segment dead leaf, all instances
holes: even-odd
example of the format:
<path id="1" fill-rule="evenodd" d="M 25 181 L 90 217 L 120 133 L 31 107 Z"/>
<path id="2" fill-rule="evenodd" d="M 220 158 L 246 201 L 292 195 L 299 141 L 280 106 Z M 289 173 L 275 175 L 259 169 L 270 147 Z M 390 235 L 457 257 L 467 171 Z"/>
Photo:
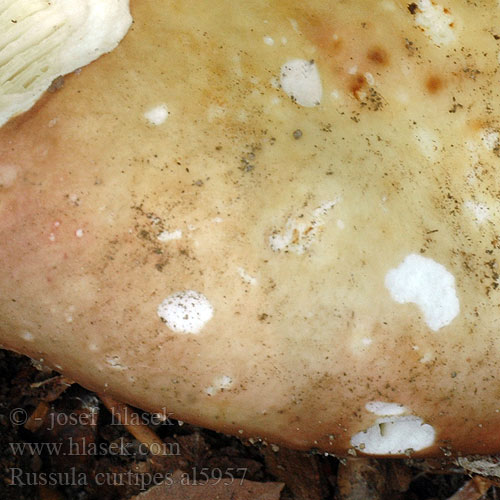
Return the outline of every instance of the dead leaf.
<path id="1" fill-rule="evenodd" d="M 165 482 L 146 491 L 132 498 L 131 500 L 280 500 L 280 494 L 284 487 L 284 483 L 274 483 L 272 482 L 260 483 L 244 480 L 238 478 L 232 479 L 228 478 L 216 479 L 210 479 L 205 482 L 196 484 L 189 480 L 187 474 L 177 470 L 173 475 L 168 478 Z"/>
<path id="2" fill-rule="evenodd" d="M 392 461 L 386 462 L 386 468 L 388 480 L 390 487 L 393 491 L 402 493 L 407 492 L 414 477 L 414 474 L 409 467 L 405 465 L 402 461 L 394 461 L 390 460 Z"/>
<path id="3" fill-rule="evenodd" d="M 374 459 L 365 458 L 347 459 L 344 465 L 342 462 L 339 466 L 337 480 L 338 496 L 339 500 L 383 500 L 387 495 L 386 472 L 383 463 Z"/>
<path id="4" fill-rule="evenodd" d="M 261 450 L 264 456 L 266 467 L 271 474 L 280 481 L 284 482 L 295 498 L 302 500 L 320 500 L 324 497 L 325 489 L 321 481 L 321 469 L 318 456 L 314 455 L 309 455 L 303 452 L 296 451 L 280 447 L 280 448 L 269 446 Z"/>
<path id="5" fill-rule="evenodd" d="M 485 495 L 491 486 L 491 482 L 487 479 L 483 478 L 479 476 L 475 476 L 475 477 L 464 484 L 455 494 L 448 498 L 448 500 L 478 500 Z"/>

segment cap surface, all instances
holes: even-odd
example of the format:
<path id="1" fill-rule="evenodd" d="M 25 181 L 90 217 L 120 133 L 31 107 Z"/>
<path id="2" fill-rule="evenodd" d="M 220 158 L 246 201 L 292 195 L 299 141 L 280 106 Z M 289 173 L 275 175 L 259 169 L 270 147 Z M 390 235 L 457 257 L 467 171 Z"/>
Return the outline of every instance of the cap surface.
<path id="1" fill-rule="evenodd" d="M 300 449 L 315 448 L 339 454 L 418 455 L 500 452 L 499 360 L 500 154 L 499 88 L 500 9 L 496 1 L 399 2 L 388 0 L 266 2 L 134 0 L 130 5 L 134 24 L 117 49 L 66 78 L 64 86 L 0 129 L 1 345 L 39 359 L 87 387 L 148 410 L 172 412 L 177 418 L 244 437 L 259 437 Z"/>

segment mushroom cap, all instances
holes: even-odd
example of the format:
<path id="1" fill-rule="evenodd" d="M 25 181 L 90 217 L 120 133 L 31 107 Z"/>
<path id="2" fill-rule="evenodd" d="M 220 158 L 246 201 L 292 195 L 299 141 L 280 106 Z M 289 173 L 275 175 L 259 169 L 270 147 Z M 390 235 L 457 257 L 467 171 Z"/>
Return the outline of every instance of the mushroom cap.
<path id="1" fill-rule="evenodd" d="M 423 0 L 410 4 L 390 0 L 253 2 L 131 0 L 133 27 L 115 50 L 66 78 L 64 86 L 0 129 L 1 344 L 40 360 L 86 387 L 140 407 L 241 437 L 260 438 L 299 449 L 314 448 L 338 454 L 431 455 L 500 452 L 497 367 L 500 356 L 499 224 L 500 134 L 498 68 L 500 9 L 495 1 L 433 3 Z"/>

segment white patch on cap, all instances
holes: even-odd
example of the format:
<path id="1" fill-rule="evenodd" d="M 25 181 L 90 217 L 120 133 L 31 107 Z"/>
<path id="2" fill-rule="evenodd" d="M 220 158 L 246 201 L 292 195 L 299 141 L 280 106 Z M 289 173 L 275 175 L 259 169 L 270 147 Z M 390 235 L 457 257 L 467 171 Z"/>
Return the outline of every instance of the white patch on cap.
<path id="1" fill-rule="evenodd" d="M 426 35 L 438 46 L 450 44 L 456 39 L 453 27 L 454 19 L 449 12 L 445 11 L 444 7 L 429 0 L 417 0 L 417 9 L 414 18 L 415 25 L 423 30 Z"/>
<path id="2" fill-rule="evenodd" d="M 269 36 L 264 36 L 263 39 L 264 43 L 269 46 L 273 46 L 274 44 L 275 43 L 273 38 Z"/>
<path id="3" fill-rule="evenodd" d="M 248 113 L 244 110 L 239 110 L 236 116 L 236 119 L 242 123 L 246 123 L 248 120 Z"/>
<path id="4" fill-rule="evenodd" d="M 76 237 L 81 238 L 82 238 L 84 233 L 83 231 L 84 230 L 80 228 L 75 231 L 75 233 Z"/>
<path id="5" fill-rule="evenodd" d="M 480 157 L 478 151 L 479 150 L 479 146 L 478 142 L 471 140 L 466 140 L 465 139 L 464 144 L 468 152 L 469 160 L 470 158 L 471 163 L 475 164 L 480 161 Z"/>
<path id="6" fill-rule="evenodd" d="M 150 109 L 144 113 L 144 117 L 153 125 L 158 126 L 163 124 L 167 120 L 169 113 L 168 108 L 166 104 L 161 104 Z"/>
<path id="7" fill-rule="evenodd" d="M 126 34 L 132 22 L 129 7 L 129 0 L 67 0 L 7 0 L 2 2 L 2 21 L 4 28 L 0 33 L 0 59 L 2 63 L 0 69 L 0 125 L 4 124 L 9 118 L 31 108 L 57 77 L 67 74 L 78 68 L 85 66 L 105 53 L 112 51 Z"/>
<path id="8" fill-rule="evenodd" d="M 157 314 L 167 325 L 173 331 L 177 333 L 187 333 L 196 334 L 200 332 L 208 321 L 212 318 L 214 310 L 207 298 L 201 293 L 192 290 L 188 290 L 175 293 L 166 298 L 157 308 Z"/>
<path id="9" fill-rule="evenodd" d="M 300 34 L 300 29 L 299 31 L 298 23 L 295 19 L 291 18 L 290 17 L 289 21 L 293 29 L 296 33 Z"/>
<path id="10" fill-rule="evenodd" d="M 206 395 L 212 396 L 221 391 L 231 388 L 233 382 L 232 378 L 226 375 L 224 375 L 214 379 L 211 386 L 205 388 Z"/>
<path id="11" fill-rule="evenodd" d="M 107 356 L 106 359 L 107 364 L 111 366 L 113 369 L 120 370 L 126 370 L 129 368 L 121 362 L 120 357 L 116 355 L 111 355 L 113 356 Z"/>
<path id="12" fill-rule="evenodd" d="M 238 267 L 237 271 L 240 276 L 244 282 L 245 282 L 252 285 L 256 285 L 257 283 L 257 279 L 248 274 L 244 268 L 240 267 Z"/>
<path id="13" fill-rule="evenodd" d="M 488 207 L 484 204 L 472 201 L 468 201 L 463 204 L 473 215 L 476 223 L 481 224 L 487 220 L 488 220 L 490 212 Z"/>
<path id="14" fill-rule="evenodd" d="M 396 7 L 394 3 L 390 1 L 386 0 L 383 0 L 380 4 L 383 9 L 387 11 L 391 11 L 391 12 L 396 10 Z"/>
<path id="15" fill-rule="evenodd" d="M 182 231 L 178 229 L 177 230 L 170 232 L 166 231 L 162 231 L 157 237 L 158 241 L 165 242 L 173 240 L 177 240 L 182 238 Z"/>
<path id="16" fill-rule="evenodd" d="M 72 305 L 68 307 L 64 314 L 66 322 L 68 323 L 72 323 L 73 321 L 73 313 L 74 313 L 76 309 L 74 305 Z"/>
<path id="17" fill-rule="evenodd" d="M 68 198 L 69 202 L 75 206 L 79 206 L 80 205 L 80 201 L 79 197 L 76 193 L 72 193 L 68 195 Z"/>
<path id="18" fill-rule="evenodd" d="M 375 80 L 372 73 L 368 72 L 365 72 L 364 75 L 364 77 L 368 85 L 372 86 L 375 84 Z"/>
<path id="19" fill-rule="evenodd" d="M 0 166 L 0 188 L 8 188 L 12 186 L 17 178 L 19 170 L 19 167 L 11 164 L 4 164 Z"/>
<path id="20" fill-rule="evenodd" d="M 417 143 L 422 153 L 427 159 L 432 160 L 436 158 L 440 144 L 439 139 L 435 132 L 429 129 L 419 128 L 414 133 L 417 140 Z"/>
<path id="21" fill-rule="evenodd" d="M 379 401 L 370 401 L 365 406 L 366 410 L 378 416 L 392 416 L 401 415 L 407 412 L 407 408 L 400 404 L 395 403 L 391 403 Z"/>
<path id="22" fill-rule="evenodd" d="M 483 129 L 480 135 L 482 143 L 487 150 L 493 151 L 499 148 L 500 142 L 500 134 L 497 130 L 489 129 Z"/>
<path id="23" fill-rule="evenodd" d="M 433 361 L 434 360 L 434 356 L 432 352 L 426 352 L 423 357 L 419 359 L 419 362 L 425 364 Z"/>
<path id="24" fill-rule="evenodd" d="M 243 71 L 241 65 L 241 58 L 239 54 L 235 54 L 231 57 L 231 61 L 233 64 L 233 71 L 237 77 L 243 77 Z"/>
<path id="25" fill-rule="evenodd" d="M 339 200 L 335 200 L 324 203 L 319 207 L 315 209 L 309 218 L 289 218 L 284 229 L 281 233 L 274 232 L 269 238 L 269 242 L 272 250 L 276 252 L 291 252 L 300 255 L 304 253 L 314 242 L 321 228 L 325 223 L 325 217 L 330 210 L 337 204 Z"/>
<path id="26" fill-rule="evenodd" d="M 25 340 L 30 342 L 34 340 L 34 335 L 31 333 L 27 331 L 21 334 L 21 337 Z"/>
<path id="27" fill-rule="evenodd" d="M 322 84 L 318 69 L 314 61 L 310 61 L 302 59 L 295 59 L 287 62 L 281 67 L 280 76 L 280 83 L 282 88 L 285 93 L 301 106 L 310 107 L 316 106 L 320 104 L 322 97 Z"/>
<path id="28" fill-rule="evenodd" d="M 379 455 L 398 455 L 407 453 L 410 451 L 419 451 L 432 446 L 435 440 L 435 430 L 431 425 L 425 424 L 421 418 L 414 416 L 394 416 L 380 418 L 376 420 L 375 424 L 367 429 L 356 434 L 351 439 L 351 445 L 356 449 L 366 454 Z"/>
<path id="29" fill-rule="evenodd" d="M 224 118 L 224 117 L 226 113 L 226 109 L 222 106 L 221 106 L 214 104 L 210 105 L 207 111 L 207 120 L 210 122 Z"/>
<path id="30" fill-rule="evenodd" d="M 385 284 L 393 299 L 399 303 L 415 303 L 423 313 L 426 324 L 434 331 L 450 324 L 459 313 L 460 307 L 455 288 L 455 278 L 444 266 L 429 258 L 423 257 L 417 254 L 409 254 L 398 267 L 389 271 L 385 279 Z"/>

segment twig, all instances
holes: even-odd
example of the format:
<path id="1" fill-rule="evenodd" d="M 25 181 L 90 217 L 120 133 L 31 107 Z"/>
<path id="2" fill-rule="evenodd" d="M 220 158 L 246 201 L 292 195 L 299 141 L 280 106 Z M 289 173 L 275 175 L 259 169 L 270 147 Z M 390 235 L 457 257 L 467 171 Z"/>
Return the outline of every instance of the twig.
<path id="1" fill-rule="evenodd" d="M 134 418 L 133 411 L 128 405 L 119 402 L 107 395 L 99 394 L 100 399 L 106 407 L 121 424 L 140 442 L 145 445 L 152 455 L 162 455 L 165 448 L 165 444 L 147 424 L 142 422 L 137 422 L 137 418 Z"/>
<path id="2" fill-rule="evenodd" d="M 41 401 L 31 415 L 24 425 L 25 429 L 29 431 L 34 433 L 39 429 L 43 422 L 50 408 L 48 404 L 44 401 Z"/>
<path id="3" fill-rule="evenodd" d="M 57 381 L 62 384 L 68 384 L 68 386 L 72 384 L 73 382 L 61 375 L 57 375 L 46 379 L 45 379 L 39 382 L 35 382 L 30 384 L 31 389 L 32 388 L 37 388 L 42 387 L 42 386 L 52 382 Z"/>

